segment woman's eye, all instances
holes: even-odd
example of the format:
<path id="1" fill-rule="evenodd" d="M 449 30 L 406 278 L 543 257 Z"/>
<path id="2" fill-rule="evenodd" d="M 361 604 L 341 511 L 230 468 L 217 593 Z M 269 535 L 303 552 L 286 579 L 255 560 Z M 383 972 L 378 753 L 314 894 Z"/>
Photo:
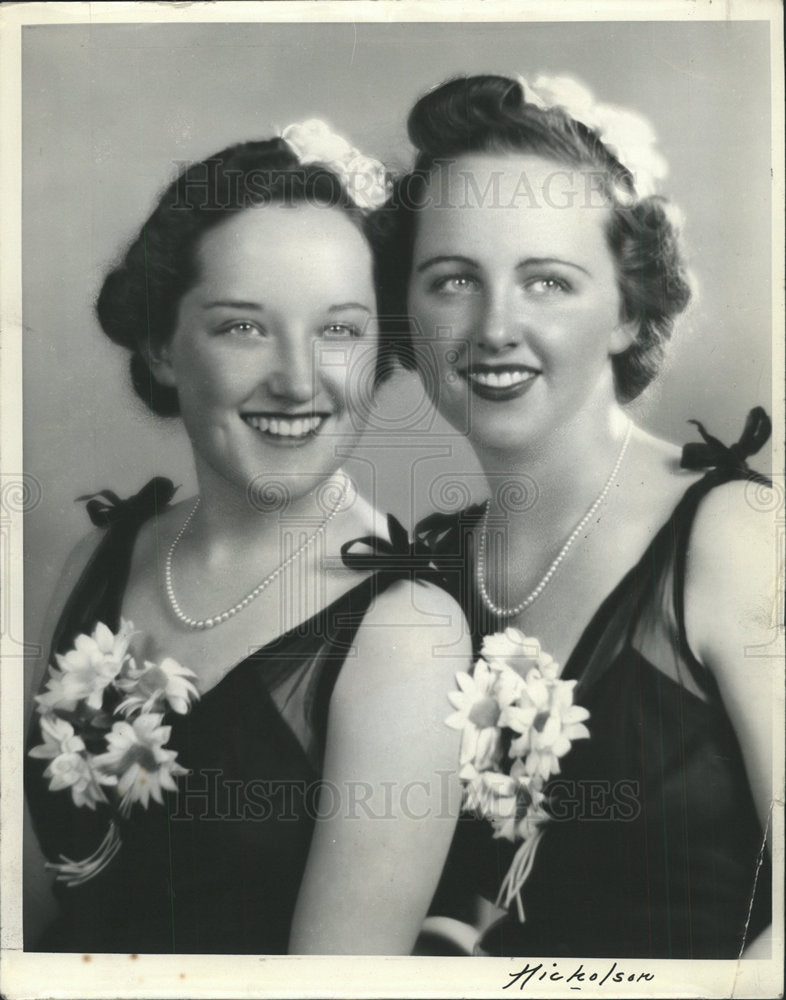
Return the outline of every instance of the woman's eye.
<path id="1" fill-rule="evenodd" d="M 479 287 L 479 282 L 473 276 L 463 275 L 450 275 L 435 279 L 432 285 L 433 290 L 448 295 L 452 295 L 473 294 Z"/>
<path id="2" fill-rule="evenodd" d="M 528 281 L 525 286 L 528 291 L 538 296 L 545 296 L 567 292 L 571 290 L 568 282 L 561 278 L 549 277 L 539 277 Z"/>
<path id="3" fill-rule="evenodd" d="M 221 329 L 221 333 L 233 335 L 244 338 L 249 338 L 257 336 L 266 336 L 265 328 L 255 323 L 244 321 L 236 321 L 224 325 Z"/>
<path id="4" fill-rule="evenodd" d="M 323 333 L 329 337 L 358 337 L 362 334 L 360 328 L 354 324 L 350 323 L 332 323 L 327 325 L 323 329 Z"/>

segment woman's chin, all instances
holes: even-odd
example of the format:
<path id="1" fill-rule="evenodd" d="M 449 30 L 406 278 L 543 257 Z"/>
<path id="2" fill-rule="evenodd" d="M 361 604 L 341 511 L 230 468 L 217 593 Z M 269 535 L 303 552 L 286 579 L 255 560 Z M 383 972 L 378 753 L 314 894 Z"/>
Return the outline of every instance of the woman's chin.
<path id="1" fill-rule="evenodd" d="M 479 452 L 488 451 L 518 453 L 525 449 L 531 437 L 526 428 L 522 428 L 518 421 L 497 419 L 493 421 L 474 421 L 469 431 L 468 439 L 473 448 Z"/>

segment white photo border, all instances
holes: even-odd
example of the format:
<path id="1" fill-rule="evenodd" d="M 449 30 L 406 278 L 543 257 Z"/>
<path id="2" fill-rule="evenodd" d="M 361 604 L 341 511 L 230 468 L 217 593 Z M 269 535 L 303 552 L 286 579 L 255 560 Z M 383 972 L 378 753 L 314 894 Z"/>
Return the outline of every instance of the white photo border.
<path id="1" fill-rule="evenodd" d="M 510 981 L 524 959 L 362 958 L 153 955 L 128 956 L 24 953 L 21 928 L 22 810 L 23 679 L 18 637 L 23 636 L 22 514 L 5 503 L 2 526 L 3 613 L 0 724 L 2 760 L 1 838 L 0 992 L 9 998 L 166 997 L 492 997 L 523 991 L 533 996 L 572 996 L 576 988 L 563 980 L 540 979 L 540 974 L 584 968 L 583 995 L 675 997 L 773 997 L 783 990 L 783 827 L 784 692 L 781 684 L 772 703 L 775 714 L 773 757 L 776 794 L 772 820 L 774 851 L 773 958 L 768 962 L 619 961 L 616 966 L 627 975 L 622 983 L 600 982 L 612 962 L 598 959 L 546 960 L 524 991 Z M 2 256 L 0 263 L 0 328 L 2 332 L 0 410 L 3 493 L 23 489 L 21 390 L 23 320 L 21 314 L 21 30 L 31 24 L 210 22 L 511 21 L 582 21 L 590 19 L 612 21 L 659 21 L 768 20 L 771 26 L 773 214 L 773 370 L 776 380 L 773 402 L 773 468 L 783 469 L 783 383 L 778 375 L 784 371 L 783 227 L 783 71 L 782 10 L 776 0 L 740 0 L 728 3 L 606 0 L 588 5 L 582 0 L 486 0 L 389 2 L 294 0 L 290 2 L 197 3 L 189 5 L 158 3 L 37 3 L 4 5 L 0 12 L 2 141 L 0 168 Z M 626 978 L 644 973 L 655 976 L 634 984 Z"/>

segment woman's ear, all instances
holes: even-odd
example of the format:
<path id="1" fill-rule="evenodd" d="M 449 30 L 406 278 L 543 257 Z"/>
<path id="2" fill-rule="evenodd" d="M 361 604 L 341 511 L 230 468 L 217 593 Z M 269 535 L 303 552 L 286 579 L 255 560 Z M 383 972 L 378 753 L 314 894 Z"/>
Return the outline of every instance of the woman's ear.
<path id="1" fill-rule="evenodd" d="M 154 378 L 160 385 L 171 387 L 176 387 L 176 381 L 175 374 L 170 359 L 168 347 L 165 345 L 153 351 L 149 348 L 147 352 L 148 363 Z"/>
<path id="2" fill-rule="evenodd" d="M 614 355 L 622 353 L 629 349 L 637 341 L 638 328 L 638 324 L 631 320 L 623 320 L 621 319 L 611 332 L 609 343 L 609 354 Z"/>

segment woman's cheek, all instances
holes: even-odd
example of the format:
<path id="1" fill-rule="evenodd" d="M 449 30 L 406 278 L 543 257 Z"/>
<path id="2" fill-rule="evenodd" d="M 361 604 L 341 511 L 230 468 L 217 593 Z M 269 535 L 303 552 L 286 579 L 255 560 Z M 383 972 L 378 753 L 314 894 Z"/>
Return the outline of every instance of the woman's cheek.
<path id="1" fill-rule="evenodd" d="M 463 332 L 471 322 L 471 316 L 466 306 L 459 302 L 448 302 L 444 303 L 429 304 L 419 311 L 414 309 L 415 318 L 419 318 L 422 335 L 428 340 L 442 340 L 449 337 L 461 336 Z"/>
<path id="2" fill-rule="evenodd" d="M 341 401 L 351 414 L 354 423 L 360 424 L 367 418 L 372 399 L 377 353 L 375 344 L 354 344 L 340 350 L 342 357 L 340 363 L 334 366 L 327 366 L 323 370 L 329 373 L 329 391 L 334 398 Z"/>
<path id="3" fill-rule="evenodd" d="M 408 301 L 409 312 L 423 336 L 430 336 L 434 326 L 437 322 L 438 315 L 438 311 L 430 301 L 420 292 L 416 290 L 410 294 Z"/>

